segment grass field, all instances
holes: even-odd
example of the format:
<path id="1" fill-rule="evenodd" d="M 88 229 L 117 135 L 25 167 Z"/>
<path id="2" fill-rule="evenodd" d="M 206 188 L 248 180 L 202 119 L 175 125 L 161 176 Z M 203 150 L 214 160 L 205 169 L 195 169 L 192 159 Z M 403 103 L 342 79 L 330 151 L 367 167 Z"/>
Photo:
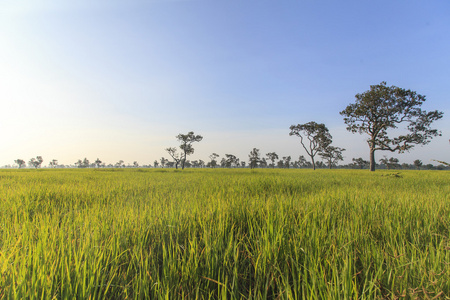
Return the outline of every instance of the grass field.
<path id="1" fill-rule="evenodd" d="M 76 299 L 210 298 L 235 299 L 364 299 L 387 298 L 450 299 L 450 173 L 445 171 L 379 171 L 372 173 L 365 170 L 241 170 L 225 169 L 205 170 L 193 169 L 181 171 L 161 169 L 87 169 L 83 170 L 0 170 L 0 298 L 9 299 Z"/>

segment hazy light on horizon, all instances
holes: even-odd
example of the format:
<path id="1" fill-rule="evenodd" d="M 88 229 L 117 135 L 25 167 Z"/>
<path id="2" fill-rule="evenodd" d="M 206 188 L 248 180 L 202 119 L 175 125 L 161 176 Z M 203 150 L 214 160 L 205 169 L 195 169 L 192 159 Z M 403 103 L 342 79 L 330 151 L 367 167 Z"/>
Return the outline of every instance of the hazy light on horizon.
<path id="1" fill-rule="evenodd" d="M 325 123 L 334 137 L 334 145 L 348 149 L 344 154 L 348 163 L 352 157 L 369 157 L 364 135 L 353 135 L 346 131 L 339 111 L 354 100 L 355 95 L 382 81 L 405 88 L 409 88 L 427 96 L 426 110 L 444 110 L 444 119 L 435 123 L 444 135 L 423 147 L 418 146 L 411 153 L 400 155 L 378 152 L 377 159 L 385 155 L 399 157 L 401 162 L 411 162 L 418 157 L 427 162 L 431 159 L 449 160 L 450 106 L 447 96 L 450 92 L 450 22 L 447 15 L 450 3 L 422 3 L 409 1 L 368 3 L 353 1 L 346 3 L 295 3 L 288 1 L 168 1 L 164 0 L 123 2 L 119 1 L 81 2 L 42 1 L 7 1 L 0 3 L 0 112 L 0 135 L 4 142 L 0 144 L 0 165 L 12 164 L 17 157 L 27 160 L 41 154 L 46 164 L 53 158 L 67 165 L 85 157 L 93 161 L 98 157 L 109 164 L 120 160 L 150 164 L 161 156 L 168 157 L 164 149 L 176 145 L 175 135 L 192 131 L 205 136 L 192 158 L 207 160 L 210 153 L 232 153 L 246 161 L 251 148 L 260 148 L 263 154 L 274 151 L 283 156 L 291 155 L 295 159 L 304 153 L 298 141 L 289 135 L 289 125 L 314 121 Z M 390 11 L 376 9 L 389 4 Z"/>

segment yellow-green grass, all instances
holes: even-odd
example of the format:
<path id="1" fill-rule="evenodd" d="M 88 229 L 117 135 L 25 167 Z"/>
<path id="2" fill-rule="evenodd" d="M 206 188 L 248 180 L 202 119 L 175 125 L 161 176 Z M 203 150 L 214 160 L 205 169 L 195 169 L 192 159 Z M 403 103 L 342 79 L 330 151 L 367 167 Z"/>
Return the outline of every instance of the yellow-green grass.
<path id="1" fill-rule="evenodd" d="M 126 299 L 190 298 L 255 299 L 318 299 L 431 298 L 450 299 L 450 173 L 445 171 L 385 171 L 369 172 L 365 170 L 241 170 L 225 169 L 180 171 L 161 169 L 90 169 L 86 170 L 32 170 L 0 171 L 0 298 L 11 299 Z"/>

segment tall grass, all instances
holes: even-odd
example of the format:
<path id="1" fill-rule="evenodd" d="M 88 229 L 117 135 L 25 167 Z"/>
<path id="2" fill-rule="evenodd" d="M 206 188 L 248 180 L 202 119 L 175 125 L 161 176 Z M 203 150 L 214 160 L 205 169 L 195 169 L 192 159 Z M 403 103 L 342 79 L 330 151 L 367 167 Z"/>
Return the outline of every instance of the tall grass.
<path id="1" fill-rule="evenodd" d="M 433 171 L 369 172 L 354 170 L 202 170 L 102 170 L 32 170 L 0 171 L 0 298 L 11 299 L 89 299 L 172 299 L 176 298 L 247 299 L 314 299 L 437 298 L 450 299 L 450 173 Z"/>

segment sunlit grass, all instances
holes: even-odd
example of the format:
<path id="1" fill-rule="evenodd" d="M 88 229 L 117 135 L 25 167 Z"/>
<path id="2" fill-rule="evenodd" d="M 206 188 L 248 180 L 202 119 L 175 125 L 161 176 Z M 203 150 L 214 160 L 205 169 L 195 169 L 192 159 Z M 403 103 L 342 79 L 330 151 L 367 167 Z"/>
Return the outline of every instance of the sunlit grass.
<path id="1" fill-rule="evenodd" d="M 32 170 L 0 171 L 0 297 L 8 299 L 29 299 L 75 298 L 79 299 L 208 298 L 358 299 L 391 298 L 400 297 L 417 298 L 450 297 L 450 173 L 431 171 L 378 171 L 374 173 L 356 170 L 199 170 L 127 170 L 101 169 L 97 170 Z"/>

